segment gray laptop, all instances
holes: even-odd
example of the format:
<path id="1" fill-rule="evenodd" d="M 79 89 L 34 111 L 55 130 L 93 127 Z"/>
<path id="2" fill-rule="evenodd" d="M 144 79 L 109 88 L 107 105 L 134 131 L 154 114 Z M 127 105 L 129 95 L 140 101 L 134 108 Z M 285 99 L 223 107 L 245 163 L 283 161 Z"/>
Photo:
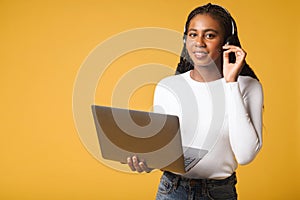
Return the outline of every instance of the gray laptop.
<path id="1" fill-rule="evenodd" d="M 92 105 L 92 110 L 96 129 L 101 151 L 101 155 L 105 159 L 126 163 L 127 157 L 135 155 L 142 161 L 146 163 L 148 167 L 180 173 L 185 173 L 193 167 L 207 154 L 207 150 L 184 147 L 182 145 L 180 130 L 179 120 L 177 116 L 156 113 L 125 109 L 102 106 Z"/>

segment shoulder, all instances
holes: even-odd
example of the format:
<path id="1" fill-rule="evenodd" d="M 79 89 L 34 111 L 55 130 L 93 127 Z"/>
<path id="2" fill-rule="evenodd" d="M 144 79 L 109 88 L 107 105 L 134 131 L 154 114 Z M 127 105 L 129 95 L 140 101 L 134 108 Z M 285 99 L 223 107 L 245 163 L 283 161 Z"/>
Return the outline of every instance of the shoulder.
<path id="1" fill-rule="evenodd" d="M 173 75 L 165 78 L 160 81 L 156 86 L 155 91 L 155 95 L 164 96 L 164 97 L 169 96 L 175 96 L 180 99 L 185 97 L 188 96 L 194 95 L 193 88 L 189 80 L 189 73 L 182 73 L 184 74 Z"/>
<path id="2" fill-rule="evenodd" d="M 183 82 L 187 82 L 186 76 L 188 75 L 187 71 L 186 73 L 175 75 L 169 76 L 165 78 L 163 78 L 160 82 L 159 80 L 158 86 L 161 86 L 171 88 L 178 87 L 184 85 Z"/>

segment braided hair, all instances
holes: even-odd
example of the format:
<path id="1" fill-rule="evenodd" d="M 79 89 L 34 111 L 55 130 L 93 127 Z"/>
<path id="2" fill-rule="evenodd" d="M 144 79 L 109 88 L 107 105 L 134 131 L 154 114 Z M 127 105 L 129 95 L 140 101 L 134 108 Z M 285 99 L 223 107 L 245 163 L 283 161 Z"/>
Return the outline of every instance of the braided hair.
<path id="1" fill-rule="evenodd" d="M 178 74 L 186 72 L 190 70 L 194 69 L 193 63 L 187 51 L 185 41 L 186 41 L 188 28 L 190 24 L 191 19 L 193 19 L 196 15 L 201 14 L 207 14 L 219 22 L 221 26 L 225 33 L 224 38 L 227 39 L 231 38 L 232 42 L 233 40 L 233 45 L 240 47 L 241 47 L 241 45 L 238 36 L 236 23 L 235 21 L 230 14 L 226 9 L 220 6 L 209 3 L 205 5 L 195 8 L 188 16 L 185 26 L 184 35 L 183 34 L 184 45 L 181 53 L 180 62 L 179 62 L 176 70 L 176 74 Z M 249 65 L 245 62 L 245 63 L 239 75 L 245 76 L 249 76 L 258 80 L 259 80 L 252 69 L 251 69 Z"/>

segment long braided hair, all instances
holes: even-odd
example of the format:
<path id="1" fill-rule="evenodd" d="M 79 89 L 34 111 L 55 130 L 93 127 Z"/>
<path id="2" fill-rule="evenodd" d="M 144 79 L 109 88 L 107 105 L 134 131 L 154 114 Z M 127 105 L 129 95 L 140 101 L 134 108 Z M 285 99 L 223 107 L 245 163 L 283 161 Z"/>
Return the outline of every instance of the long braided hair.
<path id="1" fill-rule="evenodd" d="M 188 71 L 194 69 L 193 63 L 187 51 L 185 41 L 186 41 L 187 33 L 190 22 L 192 18 L 199 14 L 207 14 L 219 22 L 223 29 L 225 34 L 224 37 L 226 39 L 231 38 L 233 45 L 240 47 L 241 47 L 241 45 L 238 37 L 237 28 L 235 21 L 230 14 L 226 9 L 220 6 L 214 4 L 208 3 L 208 4 L 196 8 L 189 14 L 186 22 L 185 27 L 183 38 L 184 44 L 181 54 L 180 61 L 177 66 L 176 73 L 177 74 L 183 73 Z M 249 66 L 246 61 L 239 75 L 245 76 L 249 76 L 258 80 L 259 80 L 252 69 Z"/>

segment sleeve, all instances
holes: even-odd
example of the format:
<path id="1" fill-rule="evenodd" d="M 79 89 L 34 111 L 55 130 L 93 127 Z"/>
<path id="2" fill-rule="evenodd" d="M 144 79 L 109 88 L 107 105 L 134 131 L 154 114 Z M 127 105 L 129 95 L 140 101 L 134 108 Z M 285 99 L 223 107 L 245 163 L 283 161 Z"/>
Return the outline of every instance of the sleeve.
<path id="1" fill-rule="evenodd" d="M 241 90 L 241 83 L 239 82 L 226 83 L 228 109 L 229 137 L 231 146 L 236 158 L 237 162 L 242 165 L 250 163 L 255 157 L 259 151 L 262 146 L 262 120 L 263 98 L 263 92 L 261 84 L 255 79 L 247 77 L 242 93 Z"/>

